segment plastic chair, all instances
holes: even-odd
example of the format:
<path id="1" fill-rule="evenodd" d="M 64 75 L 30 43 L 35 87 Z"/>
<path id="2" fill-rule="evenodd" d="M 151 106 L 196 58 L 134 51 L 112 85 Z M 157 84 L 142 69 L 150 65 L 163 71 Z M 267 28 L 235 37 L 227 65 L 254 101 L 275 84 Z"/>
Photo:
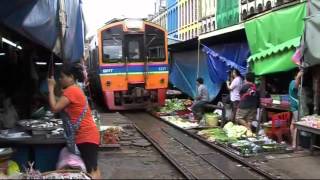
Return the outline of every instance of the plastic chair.
<path id="1" fill-rule="evenodd" d="M 291 116 L 291 112 L 282 112 L 284 113 L 280 113 L 272 115 L 272 124 L 271 131 L 266 134 L 271 138 L 276 138 L 274 139 L 278 142 L 282 142 L 283 136 L 284 135 L 288 135 L 289 139 L 290 137 L 290 128 Z"/>

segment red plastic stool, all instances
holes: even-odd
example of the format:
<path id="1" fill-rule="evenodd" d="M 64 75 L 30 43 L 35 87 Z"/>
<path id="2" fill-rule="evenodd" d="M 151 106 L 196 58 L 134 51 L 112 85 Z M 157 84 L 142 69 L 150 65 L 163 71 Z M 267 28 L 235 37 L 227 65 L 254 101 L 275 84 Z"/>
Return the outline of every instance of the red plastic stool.
<path id="1" fill-rule="evenodd" d="M 272 115 L 272 124 L 271 131 L 267 133 L 267 136 L 274 139 L 278 142 L 282 142 L 283 136 L 283 135 L 287 135 L 290 134 L 290 128 L 291 116 L 291 112 L 282 112 L 284 113 L 280 113 Z M 291 135 L 287 136 L 290 137 L 290 136 Z"/>

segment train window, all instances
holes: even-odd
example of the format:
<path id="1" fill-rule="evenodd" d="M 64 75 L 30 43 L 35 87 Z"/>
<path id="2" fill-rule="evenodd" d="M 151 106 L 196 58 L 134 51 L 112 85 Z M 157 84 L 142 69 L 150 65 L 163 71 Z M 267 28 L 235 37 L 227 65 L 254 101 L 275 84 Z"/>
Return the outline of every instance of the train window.
<path id="1" fill-rule="evenodd" d="M 146 26 L 146 44 L 147 56 L 148 56 L 150 61 L 165 61 L 165 33 L 161 30 L 151 26 L 147 25 Z"/>
<path id="2" fill-rule="evenodd" d="M 127 44 L 129 44 L 129 59 L 139 59 L 142 57 L 140 57 L 139 42 L 137 41 L 131 41 Z"/>
<path id="3" fill-rule="evenodd" d="M 122 40 L 115 38 L 108 40 L 103 40 L 103 49 L 104 63 L 105 61 L 110 62 L 117 62 L 122 59 Z"/>
<path id="4" fill-rule="evenodd" d="M 126 36 L 125 34 L 125 39 L 126 43 L 125 50 L 126 57 L 128 57 L 128 60 L 132 62 L 136 62 L 141 61 L 141 63 L 144 59 L 143 52 L 143 34 L 127 34 Z"/>
<path id="5" fill-rule="evenodd" d="M 119 62 L 123 60 L 123 42 L 122 27 L 120 26 L 115 26 L 117 27 L 110 28 L 103 32 L 103 62 L 106 63 L 115 63 Z"/>

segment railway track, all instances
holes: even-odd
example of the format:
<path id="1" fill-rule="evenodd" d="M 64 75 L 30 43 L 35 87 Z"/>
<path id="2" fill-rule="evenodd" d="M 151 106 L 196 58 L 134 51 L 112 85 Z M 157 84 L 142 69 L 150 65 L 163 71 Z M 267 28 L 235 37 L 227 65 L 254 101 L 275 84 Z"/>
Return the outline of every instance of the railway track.
<path id="1" fill-rule="evenodd" d="M 220 149 L 202 141 L 191 134 L 189 134 L 184 131 L 166 123 L 151 115 L 145 112 L 127 112 L 122 114 L 133 122 L 138 131 L 154 145 L 159 151 L 163 155 L 188 179 L 276 179 L 272 175 L 261 171 L 255 167 L 248 164 L 240 159 L 238 159 L 230 154 L 224 152 Z"/>

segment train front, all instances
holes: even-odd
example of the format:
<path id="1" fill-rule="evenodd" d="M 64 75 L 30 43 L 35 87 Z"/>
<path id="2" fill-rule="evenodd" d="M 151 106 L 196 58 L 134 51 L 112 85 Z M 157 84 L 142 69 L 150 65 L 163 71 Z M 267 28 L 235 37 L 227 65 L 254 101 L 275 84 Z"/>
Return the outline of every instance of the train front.
<path id="1" fill-rule="evenodd" d="M 168 66 L 167 43 L 167 34 L 165 30 L 159 26 L 151 23 L 140 20 L 125 20 L 109 24 L 100 30 L 98 34 L 99 39 L 99 48 L 100 80 L 105 102 L 110 110 L 144 109 L 149 106 L 160 105 L 164 105 L 165 101 L 166 90 L 168 85 Z"/>

